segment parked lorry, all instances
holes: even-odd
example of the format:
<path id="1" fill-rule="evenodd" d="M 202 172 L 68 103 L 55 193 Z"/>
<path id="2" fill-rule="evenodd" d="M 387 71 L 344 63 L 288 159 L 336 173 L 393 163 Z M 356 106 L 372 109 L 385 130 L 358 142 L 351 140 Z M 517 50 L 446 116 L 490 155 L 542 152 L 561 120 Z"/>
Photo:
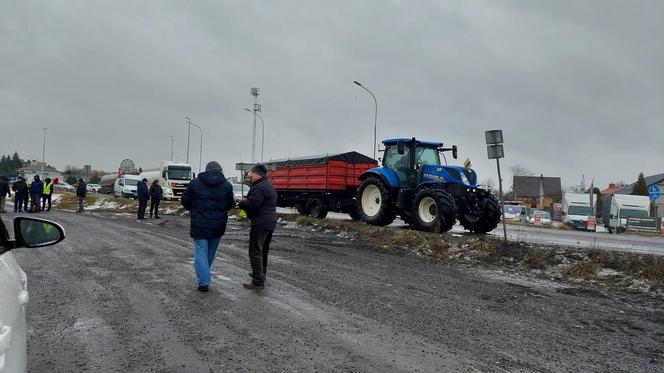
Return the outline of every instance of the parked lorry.
<path id="1" fill-rule="evenodd" d="M 377 166 L 378 161 L 354 151 L 352 152 L 272 161 L 266 164 L 270 170 L 268 176 L 277 193 L 279 207 L 295 207 L 300 214 L 308 215 L 318 218 L 323 218 L 331 211 L 349 214 L 355 220 L 359 219 L 355 198 L 360 182 L 359 177 L 368 170 Z"/>
<path id="2" fill-rule="evenodd" d="M 451 150 L 453 158 L 457 159 L 457 147 L 444 148 L 442 142 L 420 141 L 414 138 L 397 138 L 383 141 L 385 148 L 382 162 L 383 166 L 370 169 L 360 176 L 361 183 L 356 196 L 358 210 L 361 220 L 372 225 L 387 225 L 393 222 L 397 215 L 405 222 L 419 229 L 442 233 L 450 230 L 458 218 L 464 228 L 472 232 L 483 233 L 489 232 L 497 226 L 501 215 L 498 201 L 489 191 L 478 186 L 476 172 L 468 167 L 453 166 L 441 164 L 441 155 Z"/>
<path id="3" fill-rule="evenodd" d="M 170 161 L 164 161 L 159 168 L 147 169 L 142 171 L 139 176 L 140 179 L 147 178 L 149 186 L 153 181 L 157 180 L 162 187 L 165 199 L 179 200 L 182 195 L 191 181 L 192 179 L 192 171 L 190 165 L 182 162 Z"/>
<path id="4" fill-rule="evenodd" d="M 595 214 L 592 207 L 595 205 L 594 194 L 570 193 L 564 193 L 563 198 L 562 222 L 572 225 L 574 229 L 585 230 L 587 229 L 588 216 L 594 216 Z M 591 198 L 593 198 L 593 203 L 591 207 Z"/>
<path id="5" fill-rule="evenodd" d="M 646 218 L 650 217 L 650 200 L 648 196 L 642 196 L 622 194 L 613 194 L 604 198 L 603 203 L 603 221 L 605 226 L 610 233 L 618 233 L 626 230 L 629 218 Z"/>
<path id="6" fill-rule="evenodd" d="M 112 175 L 106 175 L 102 177 L 100 182 L 101 188 L 101 193 L 112 194 L 117 197 L 133 198 L 137 198 L 137 184 L 140 179 L 138 175 L 122 174 L 119 176 L 114 174 Z"/>

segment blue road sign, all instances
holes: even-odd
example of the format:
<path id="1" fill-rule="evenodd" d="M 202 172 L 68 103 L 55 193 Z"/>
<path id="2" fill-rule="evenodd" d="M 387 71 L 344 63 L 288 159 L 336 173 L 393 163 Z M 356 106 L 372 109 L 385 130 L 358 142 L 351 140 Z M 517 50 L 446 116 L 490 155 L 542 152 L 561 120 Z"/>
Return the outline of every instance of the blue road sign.
<path id="1" fill-rule="evenodd" d="M 649 195 L 651 200 L 657 200 L 660 196 L 660 189 L 658 185 L 652 185 L 649 189 Z"/>

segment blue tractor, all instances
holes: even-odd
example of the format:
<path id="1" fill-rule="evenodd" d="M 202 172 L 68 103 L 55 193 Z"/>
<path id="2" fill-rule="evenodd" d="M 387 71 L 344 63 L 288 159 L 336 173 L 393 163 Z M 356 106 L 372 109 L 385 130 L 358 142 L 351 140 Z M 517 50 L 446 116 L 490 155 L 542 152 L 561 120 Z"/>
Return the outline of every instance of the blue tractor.
<path id="1" fill-rule="evenodd" d="M 358 214 L 361 220 L 368 224 L 381 226 L 388 225 L 398 216 L 408 224 L 422 230 L 443 233 L 451 229 L 457 218 L 467 231 L 485 233 L 495 229 L 500 219 L 499 201 L 488 191 L 477 186 L 477 174 L 470 168 L 442 165 L 439 157 L 445 152 L 452 152 L 453 158 L 457 159 L 457 147 L 444 148 L 443 143 L 420 141 L 414 139 L 401 138 L 382 141 L 385 147 L 382 167 L 370 169 L 360 176 L 361 184 L 357 192 L 356 199 Z"/>

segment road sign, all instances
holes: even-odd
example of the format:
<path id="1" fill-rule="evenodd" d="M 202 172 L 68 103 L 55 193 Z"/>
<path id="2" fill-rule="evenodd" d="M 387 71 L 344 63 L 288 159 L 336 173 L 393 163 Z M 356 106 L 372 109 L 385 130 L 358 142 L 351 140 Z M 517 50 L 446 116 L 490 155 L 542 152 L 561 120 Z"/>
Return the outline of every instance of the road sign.
<path id="1" fill-rule="evenodd" d="M 660 196 L 660 189 L 658 185 L 652 185 L 649 189 L 649 193 L 650 199 L 654 201 L 658 199 Z"/>
<path id="2" fill-rule="evenodd" d="M 542 219 L 540 214 L 535 214 L 534 219 L 534 224 L 537 225 L 541 225 L 542 223 Z"/>
<path id="3" fill-rule="evenodd" d="M 587 230 L 594 231 L 596 230 L 596 217 L 594 216 L 588 216 L 587 223 Z"/>

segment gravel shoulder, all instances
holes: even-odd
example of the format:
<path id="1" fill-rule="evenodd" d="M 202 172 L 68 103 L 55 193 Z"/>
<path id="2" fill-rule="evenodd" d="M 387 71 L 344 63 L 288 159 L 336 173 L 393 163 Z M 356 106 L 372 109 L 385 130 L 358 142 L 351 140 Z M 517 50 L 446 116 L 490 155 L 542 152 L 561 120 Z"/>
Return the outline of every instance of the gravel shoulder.
<path id="1" fill-rule="evenodd" d="M 648 372 L 664 370 L 664 301 L 657 298 L 575 287 L 422 258 L 387 254 L 331 233 L 279 227 L 275 234 L 268 272 L 268 287 L 259 293 L 242 289 L 249 267 L 246 250 L 248 227 L 245 222 L 231 221 L 213 268 L 214 280 L 209 294 L 196 292 L 187 218 L 175 216 L 140 224 L 129 214 L 54 212 L 43 216 L 62 223 L 69 237 L 56 247 L 16 251 L 18 261 L 29 277 L 31 300 L 28 310 L 30 371 L 217 372 L 303 371 L 402 372 L 461 371 L 611 371 Z"/>

